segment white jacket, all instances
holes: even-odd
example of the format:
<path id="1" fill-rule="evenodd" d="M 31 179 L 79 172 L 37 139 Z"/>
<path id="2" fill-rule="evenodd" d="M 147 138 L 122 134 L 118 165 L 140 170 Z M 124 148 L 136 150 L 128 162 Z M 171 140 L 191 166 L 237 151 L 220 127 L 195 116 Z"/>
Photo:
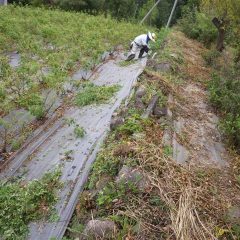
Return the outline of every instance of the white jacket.
<path id="1" fill-rule="evenodd" d="M 144 34 L 137 36 L 134 40 L 133 42 L 139 46 L 141 47 L 144 46 L 148 46 L 148 41 L 147 43 L 148 38 L 147 34 Z"/>

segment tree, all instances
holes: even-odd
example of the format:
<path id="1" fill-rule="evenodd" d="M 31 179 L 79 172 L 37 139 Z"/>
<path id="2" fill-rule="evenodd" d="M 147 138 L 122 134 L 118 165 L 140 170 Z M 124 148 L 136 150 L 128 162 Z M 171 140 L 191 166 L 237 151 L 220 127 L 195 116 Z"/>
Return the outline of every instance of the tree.
<path id="1" fill-rule="evenodd" d="M 207 11 L 215 16 L 213 19 L 213 23 L 216 27 L 218 30 L 218 34 L 217 45 L 216 47 L 218 51 L 222 51 L 224 48 L 224 42 L 226 34 L 226 30 L 227 31 L 231 29 L 236 35 L 237 33 L 239 28 L 240 14 L 240 0 L 223 0 L 225 1 L 219 0 L 202 0 L 202 7 L 203 11 Z"/>

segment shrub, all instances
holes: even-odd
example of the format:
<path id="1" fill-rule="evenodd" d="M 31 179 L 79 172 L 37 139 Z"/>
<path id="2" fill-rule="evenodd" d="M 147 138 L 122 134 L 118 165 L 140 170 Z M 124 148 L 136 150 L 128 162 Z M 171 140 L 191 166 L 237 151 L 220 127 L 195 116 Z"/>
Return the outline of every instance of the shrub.
<path id="1" fill-rule="evenodd" d="M 183 12 L 183 17 L 179 22 L 181 29 L 188 37 L 199 40 L 207 46 L 208 46 L 216 39 L 217 35 L 217 30 L 213 24 L 212 25 L 211 17 L 199 12 L 195 9 L 196 10 L 191 10 L 187 7 Z"/>
<path id="2" fill-rule="evenodd" d="M 220 125 L 221 128 L 224 132 L 230 142 L 236 145 L 239 150 L 240 148 L 240 93 L 239 95 L 240 89 L 240 70 L 235 67 L 233 67 L 221 75 L 222 76 L 214 74 L 209 84 L 210 95 L 210 99 L 214 106 L 222 112 L 224 117 Z"/>

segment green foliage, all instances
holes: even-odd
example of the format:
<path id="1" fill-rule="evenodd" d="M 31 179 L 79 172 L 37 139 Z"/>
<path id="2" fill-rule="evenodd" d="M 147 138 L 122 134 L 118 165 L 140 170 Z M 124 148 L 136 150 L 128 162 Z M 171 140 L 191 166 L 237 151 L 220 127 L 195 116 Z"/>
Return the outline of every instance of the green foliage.
<path id="1" fill-rule="evenodd" d="M 0 233 L 3 239 L 25 239 L 26 235 L 28 231 L 28 223 L 32 221 L 37 220 L 41 218 L 46 217 L 50 214 L 53 207 L 57 200 L 56 191 L 60 186 L 59 180 L 60 174 L 59 170 L 52 173 L 48 173 L 44 175 L 42 179 L 38 180 L 34 180 L 26 185 L 19 183 L 13 183 L 1 184 L 0 189 L 0 226 L 1 224 Z"/>
<path id="2" fill-rule="evenodd" d="M 189 8 L 185 8 L 183 12 L 183 16 L 181 20 L 179 20 L 179 24 L 181 28 L 181 29 L 188 37 L 199 40 L 200 41 L 206 45 L 209 46 L 212 42 L 216 40 L 217 36 L 217 31 L 216 27 L 212 24 L 212 17 L 202 12 L 198 12 L 197 10 L 190 10 Z"/>
<path id="3" fill-rule="evenodd" d="M 86 132 L 83 127 L 82 127 L 77 124 L 75 128 L 74 129 L 74 133 L 77 138 L 83 138 L 84 137 Z"/>
<path id="4" fill-rule="evenodd" d="M 136 113 L 137 114 L 133 114 L 130 116 L 129 117 L 126 122 L 118 127 L 117 131 L 118 131 L 124 134 L 131 135 L 135 133 L 137 133 L 143 131 L 143 127 L 141 123 L 141 117 L 140 115 Z"/>
<path id="5" fill-rule="evenodd" d="M 111 152 L 110 149 L 106 148 L 106 149 L 101 151 L 98 155 L 96 160 L 93 165 L 91 173 L 91 177 L 89 179 L 88 187 L 89 189 L 93 189 L 98 181 L 99 181 L 100 177 L 106 175 L 113 177 L 117 175 L 118 172 L 121 165 L 121 160 L 119 157 L 113 156 L 112 150 Z M 107 146 L 110 147 L 110 146 L 111 145 Z"/>
<path id="6" fill-rule="evenodd" d="M 1 114 L 7 114 L 9 109 L 21 107 L 28 109 L 39 118 L 43 117 L 45 109 L 42 99 L 42 90 L 45 88 L 53 88 L 60 92 L 63 88 L 63 84 L 76 69 L 83 68 L 90 68 L 94 65 L 99 62 L 100 57 L 103 52 L 111 49 L 115 46 L 120 44 L 127 45 L 130 39 L 141 33 L 146 31 L 145 27 L 123 22 L 118 22 L 108 17 L 98 16 L 92 16 L 82 13 L 74 13 L 57 10 L 47 10 L 43 8 L 33 8 L 10 5 L 0 9 L 0 52 L 7 52 L 18 51 L 21 57 L 21 63 L 19 67 L 14 69 L 9 65 L 9 57 L 5 55 L 0 57 L 0 104 Z M 41 2 L 45 5 L 51 1 L 34 1 L 34 6 Z M 48 74 L 44 74 L 44 69 L 49 69 Z M 27 0 L 23 3 L 31 3 Z"/>
<path id="7" fill-rule="evenodd" d="M 78 93 L 75 99 L 76 104 L 79 106 L 84 106 L 92 104 L 103 103 L 107 101 L 119 90 L 119 86 L 118 85 L 110 86 L 97 86 L 92 83 L 86 83 L 88 84 L 83 84 L 83 88 L 81 92 Z"/>
<path id="8" fill-rule="evenodd" d="M 172 155 L 173 154 L 173 150 L 172 146 L 167 145 L 165 146 L 164 146 L 163 150 L 163 154 L 168 157 Z"/>
<path id="9" fill-rule="evenodd" d="M 45 114 L 45 111 L 43 105 L 31 105 L 33 106 L 29 106 L 29 112 L 39 120 L 43 118 L 44 118 Z"/>
<path id="10" fill-rule="evenodd" d="M 222 112 L 224 116 L 220 126 L 230 141 L 230 142 L 234 144 L 238 147 L 240 147 L 240 96 L 239 91 L 240 93 L 240 88 L 239 69 L 235 68 L 230 68 L 225 74 L 219 75 L 214 74 L 209 84 L 210 95 L 210 99 L 216 108 Z"/>
<path id="11" fill-rule="evenodd" d="M 220 52 L 215 49 L 214 49 L 207 51 L 203 56 L 204 60 L 205 60 L 207 65 L 215 67 L 216 65 L 216 61 L 219 56 L 220 56 Z"/>
<path id="12" fill-rule="evenodd" d="M 117 184 L 113 182 L 110 182 L 104 187 L 102 191 L 99 192 L 97 199 L 97 203 L 99 207 L 104 206 L 108 206 L 116 199 L 121 199 L 122 201 L 127 200 L 127 194 L 132 193 L 138 193 L 138 190 L 134 183 L 129 182 L 126 184 L 123 182 L 121 182 Z"/>

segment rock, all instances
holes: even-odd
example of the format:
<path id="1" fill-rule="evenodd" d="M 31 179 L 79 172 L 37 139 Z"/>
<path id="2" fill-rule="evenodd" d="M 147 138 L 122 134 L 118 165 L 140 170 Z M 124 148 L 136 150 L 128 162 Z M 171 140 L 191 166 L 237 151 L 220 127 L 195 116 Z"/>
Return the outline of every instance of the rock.
<path id="1" fill-rule="evenodd" d="M 166 129 L 164 132 L 163 136 L 162 141 L 163 146 L 171 146 L 172 141 L 172 137 L 171 133 L 169 129 Z"/>
<path id="2" fill-rule="evenodd" d="M 116 128 L 124 123 L 124 118 L 120 117 L 114 117 L 113 119 L 112 117 L 110 124 L 110 128 L 111 130 L 115 130 Z"/>
<path id="3" fill-rule="evenodd" d="M 159 63 L 161 64 L 157 64 L 153 66 L 153 68 L 155 71 L 162 72 L 168 72 L 172 70 L 171 64 L 169 63 Z"/>
<path id="4" fill-rule="evenodd" d="M 145 109 L 145 106 L 141 98 L 136 98 L 134 106 L 136 109 L 141 109 L 139 110 Z"/>
<path id="5" fill-rule="evenodd" d="M 160 72 L 168 72 L 172 70 L 172 67 L 170 63 L 166 62 L 159 63 L 155 60 L 154 59 L 150 59 L 149 61 L 148 59 L 147 66 L 148 66 L 152 68 L 154 70 Z"/>
<path id="6" fill-rule="evenodd" d="M 126 184 L 130 182 L 135 184 L 138 188 L 139 190 L 143 191 L 149 186 L 149 182 L 145 175 L 140 171 L 140 170 L 129 167 L 125 165 L 124 165 L 120 171 L 116 179 L 116 183 L 124 182 Z"/>
<path id="7" fill-rule="evenodd" d="M 236 206 L 233 206 L 229 208 L 227 214 L 227 219 L 233 223 L 237 224 L 238 223 L 239 225 L 240 221 L 240 207 Z"/>
<path id="8" fill-rule="evenodd" d="M 137 90 L 135 94 L 136 96 L 136 98 L 141 98 L 146 94 L 146 90 L 145 86 L 141 85 Z"/>
<path id="9" fill-rule="evenodd" d="M 160 117 L 167 116 L 168 112 L 167 108 L 161 108 L 158 106 L 156 106 L 153 111 L 153 115 L 157 116 L 155 117 Z"/>
<path id="10" fill-rule="evenodd" d="M 83 234 L 88 238 L 85 239 L 88 239 L 92 237 L 95 238 L 103 238 L 112 237 L 117 228 L 114 222 L 113 221 L 105 220 L 90 220 L 87 224 L 85 229 L 84 230 Z"/>
<path id="11" fill-rule="evenodd" d="M 173 158 L 177 163 L 181 164 L 185 164 L 188 160 L 189 155 L 189 151 L 186 148 L 186 147 L 179 143 L 178 142 L 176 139 L 176 133 L 174 133 L 172 145 L 173 147 Z"/>
<path id="12" fill-rule="evenodd" d="M 147 108 L 143 114 L 142 113 L 142 118 L 145 119 L 149 117 L 153 112 L 153 109 L 156 107 L 159 97 L 158 95 L 154 95 L 150 101 L 150 102 Z"/>

